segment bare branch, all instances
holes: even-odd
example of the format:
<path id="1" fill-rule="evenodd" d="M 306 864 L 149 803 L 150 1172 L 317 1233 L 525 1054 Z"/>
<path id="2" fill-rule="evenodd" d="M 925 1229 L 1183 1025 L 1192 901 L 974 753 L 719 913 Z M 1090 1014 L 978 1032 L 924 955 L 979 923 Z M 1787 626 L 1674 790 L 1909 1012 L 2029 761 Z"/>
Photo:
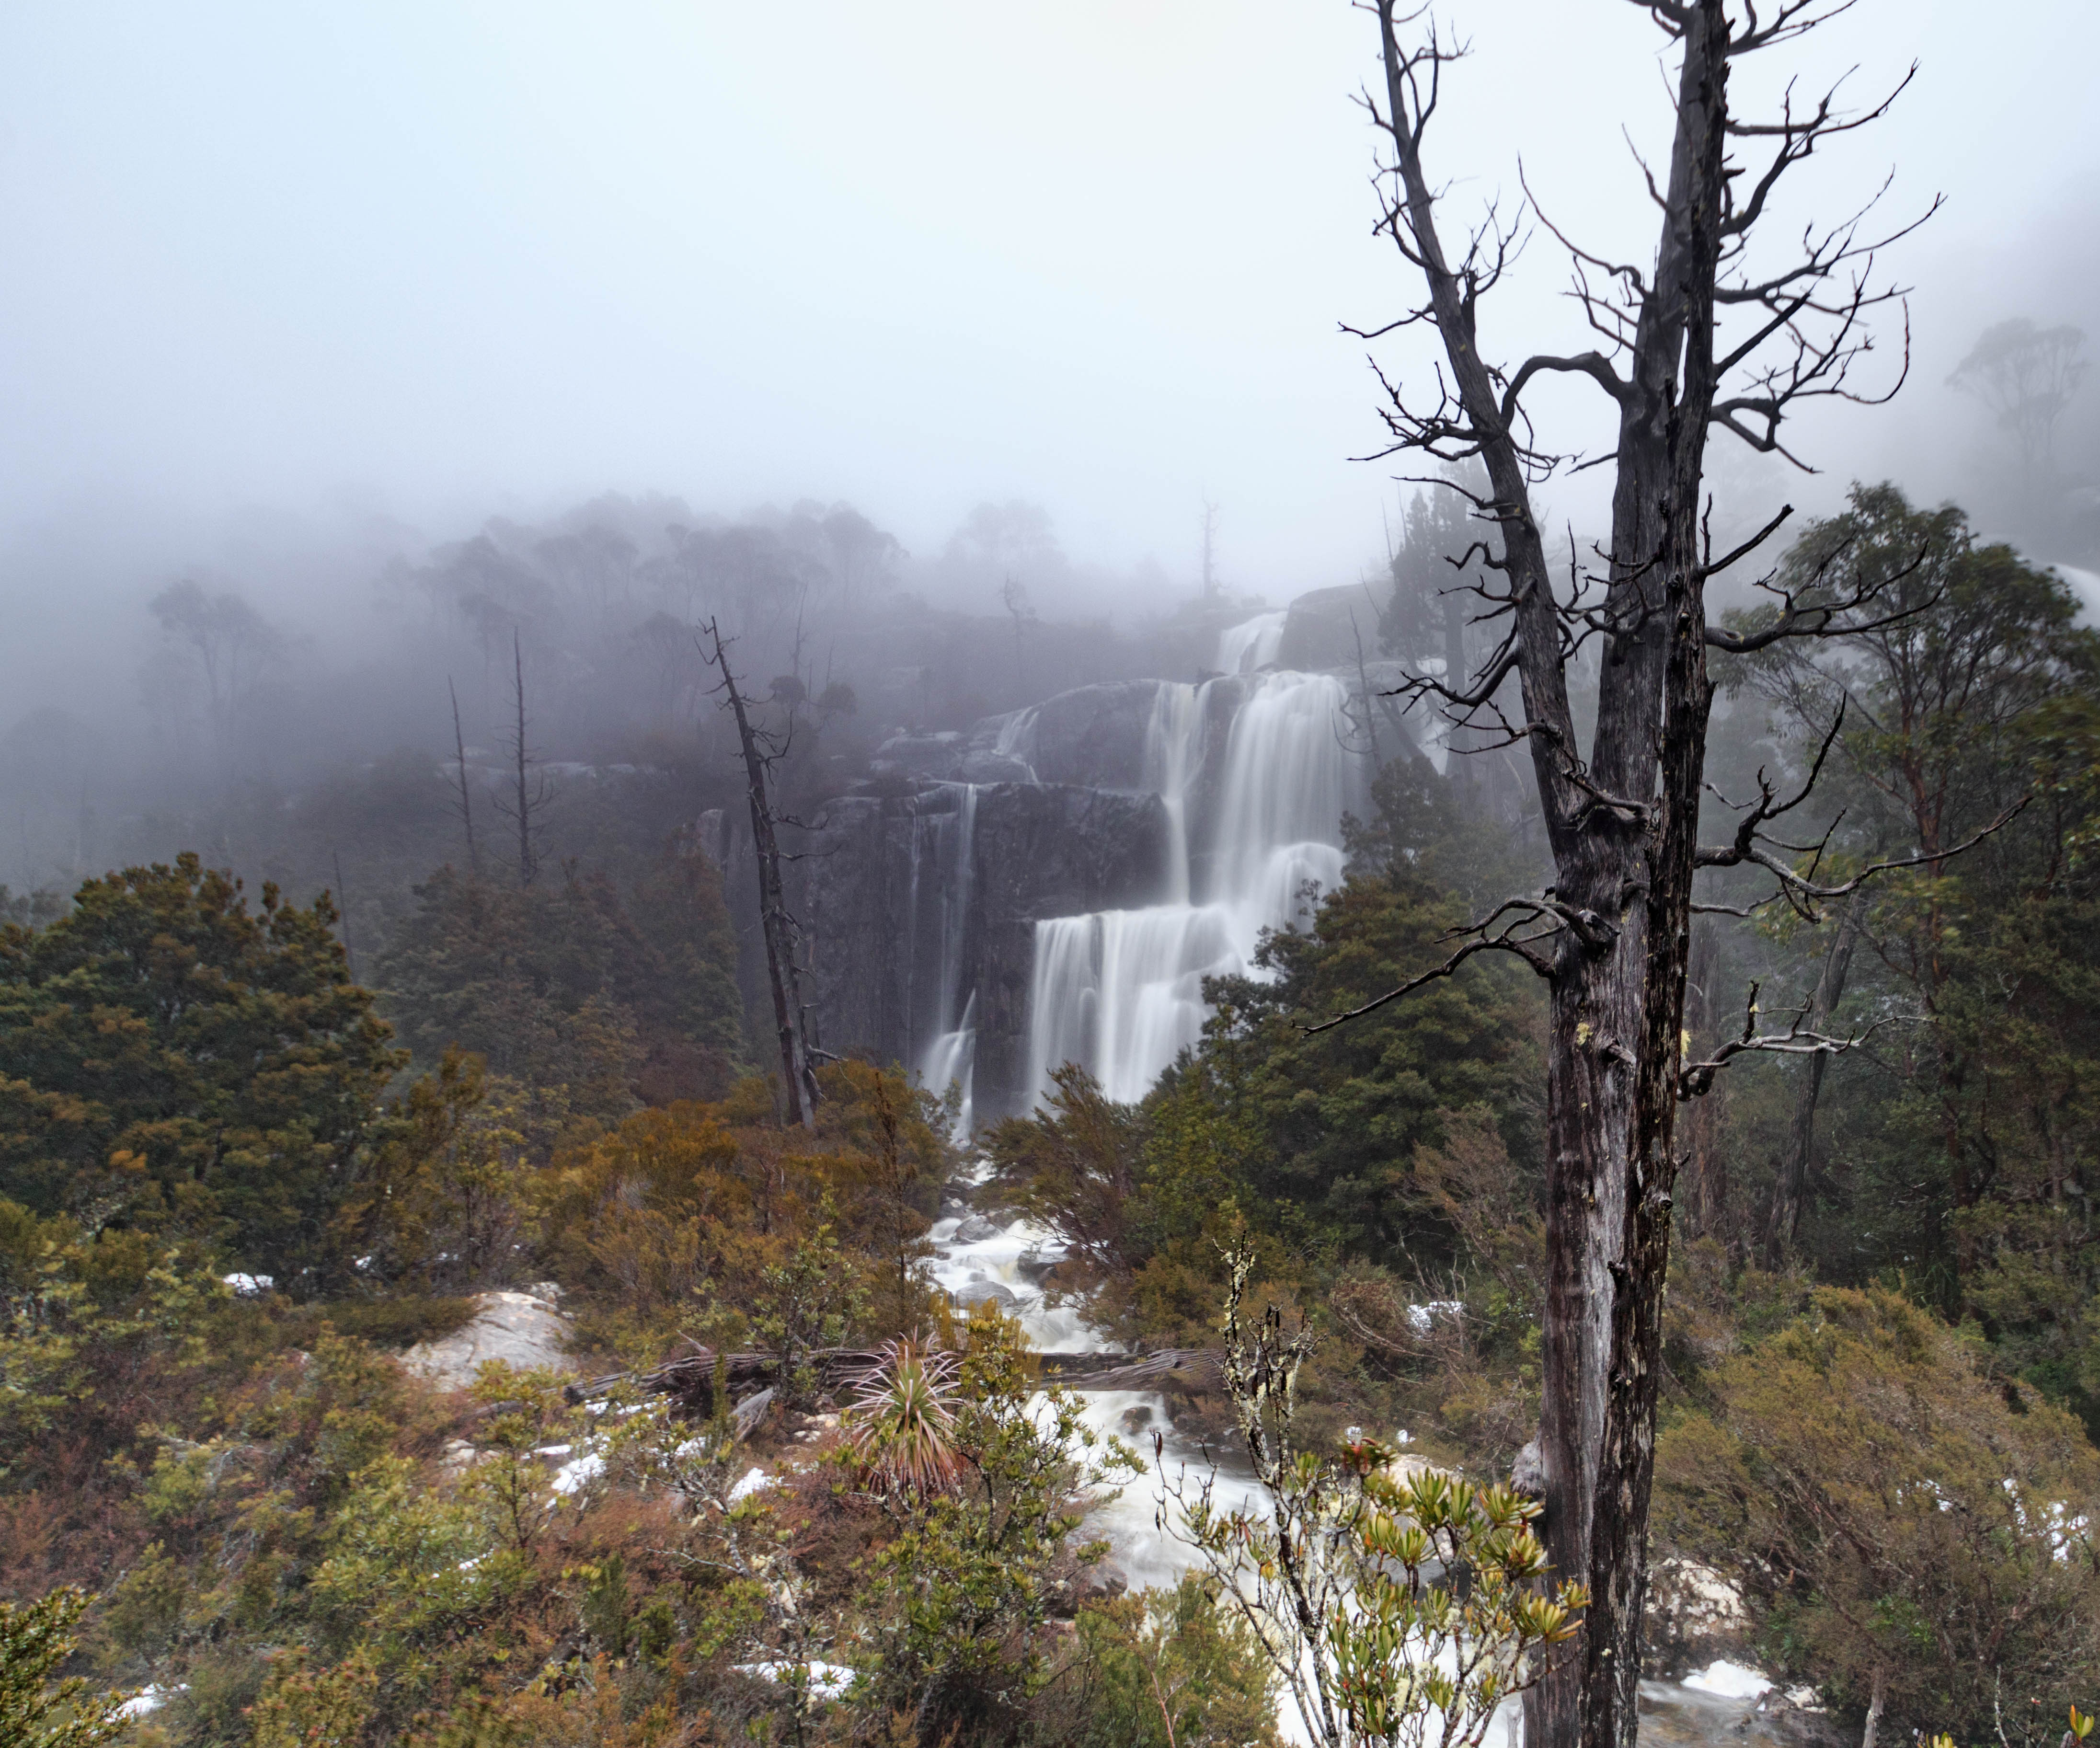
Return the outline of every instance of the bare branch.
<path id="1" fill-rule="evenodd" d="M 1450 978 L 1467 959 L 1488 950 L 1511 952 L 1524 960 L 1540 977 L 1551 976 L 1551 960 L 1535 947 L 1568 929 L 1581 934 L 1611 925 L 1589 912 L 1577 912 L 1548 898 L 1538 900 L 1512 898 L 1476 923 L 1452 931 L 1446 939 L 1469 937 L 1442 964 L 1424 972 L 1370 1001 L 1317 1024 L 1299 1026 L 1296 1030 L 1307 1037 L 1330 1031 L 1373 1012 L 1435 981 Z M 1520 934 L 1519 931 L 1538 925 L 1535 933 Z M 1507 916 L 1499 929 L 1494 925 Z"/>
<path id="2" fill-rule="evenodd" d="M 1811 1030 L 1804 1022 L 1812 1004 L 1812 996 L 1790 1012 L 1792 1017 L 1786 1031 L 1760 1032 L 1756 1029 L 1759 1016 L 1757 1000 L 1760 986 L 1754 982 L 1749 987 L 1743 1030 L 1739 1037 L 1722 1042 L 1709 1058 L 1682 1066 L 1677 1078 L 1677 1097 L 1682 1102 L 1708 1092 L 1718 1070 L 1740 1055 L 1756 1053 L 1798 1056 L 1828 1056 L 1844 1053 L 1864 1044 L 1886 1021 L 1877 1020 L 1858 1034 L 1839 1037 Z"/>

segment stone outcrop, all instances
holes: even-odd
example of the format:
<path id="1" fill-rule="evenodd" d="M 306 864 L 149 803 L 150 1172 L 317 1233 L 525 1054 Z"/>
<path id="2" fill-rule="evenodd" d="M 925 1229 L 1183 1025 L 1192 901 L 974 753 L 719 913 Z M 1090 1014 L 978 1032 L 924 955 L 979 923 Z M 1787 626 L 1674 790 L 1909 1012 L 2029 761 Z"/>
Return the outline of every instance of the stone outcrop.
<path id="1" fill-rule="evenodd" d="M 1026 1044 L 1037 921 L 1149 905 L 1167 899 L 1174 823 L 1156 792 L 1167 778 L 1154 725 L 1172 723 L 1184 757 L 1182 833 L 1191 892 L 1210 894 L 1222 786 L 1233 759 L 1233 723 L 1256 680 L 1214 675 L 1201 690 L 1163 698 L 1162 680 L 1115 681 L 1082 686 L 961 731 L 897 735 L 877 750 L 869 778 L 816 810 L 810 832 L 788 832 L 788 895 L 805 942 L 803 991 L 819 1049 L 930 1070 L 937 1040 L 968 1024 L 975 1031 L 973 1106 L 979 1119 L 1022 1108 L 1035 1091 Z M 743 941 L 740 977 L 761 1064 L 771 1024 L 748 820 L 740 807 L 704 817 L 699 836 L 724 869 L 729 908 Z M 1348 611 L 1369 628 L 1365 656 L 1376 657 L 1375 630 L 1361 589 L 1339 589 L 1300 598 L 1285 626 L 1286 665 L 1338 669 L 1352 691 L 1360 686 Z M 1404 722 L 1390 700 L 1378 708 L 1384 756 L 1422 731 L 1427 712 Z M 1396 664 L 1367 659 L 1363 678 L 1374 693 L 1400 683 Z"/>
<path id="2" fill-rule="evenodd" d="M 1168 845 L 1166 810 L 1155 794 L 1052 784 L 934 784 L 895 793 L 849 795 L 825 805 L 786 871 L 790 904 L 802 927 L 807 958 L 803 987 L 814 1019 L 815 1044 L 835 1055 L 863 1054 L 916 1070 L 940 1034 L 960 1026 L 974 997 L 976 1100 L 980 1113 L 999 1114 L 1022 1102 L 1035 922 L 1042 918 L 1155 902 L 1162 894 Z M 763 950 L 754 926 L 756 872 L 743 816 L 715 811 L 702 819 L 701 841 L 724 868 L 726 898 L 744 938 L 741 974 L 748 1012 L 765 1012 Z"/>
<path id="3" fill-rule="evenodd" d="M 1316 590 L 1297 597 L 1290 603 L 1278 649 L 1277 666 L 1304 671 L 1352 669 L 1358 658 L 1358 636 L 1366 660 L 1379 656 L 1378 627 L 1379 611 L 1364 587 L 1353 585 Z"/>
<path id="4" fill-rule="evenodd" d="M 402 1365 L 443 1389 L 463 1388 L 472 1384 L 482 1364 L 499 1360 L 519 1371 L 538 1369 L 567 1374 L 575 1370 L 567 1353 L 571 1326 L 554 1301 L 558 1288 L 543 1287 L 525 1291 L 494 1291 L 476 1295 L 472 1320 L 452 1335 L 408 1349 L 401 1357 Z"/>

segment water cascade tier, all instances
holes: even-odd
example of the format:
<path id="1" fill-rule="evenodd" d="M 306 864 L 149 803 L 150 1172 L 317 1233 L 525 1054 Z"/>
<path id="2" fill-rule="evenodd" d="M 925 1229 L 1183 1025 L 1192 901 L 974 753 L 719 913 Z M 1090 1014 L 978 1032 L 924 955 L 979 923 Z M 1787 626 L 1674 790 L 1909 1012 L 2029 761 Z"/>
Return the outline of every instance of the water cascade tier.
<path id="1" fill-rule="evenodd" d="M 1052 1072 L 1068 1061 L 1088 1068 L 1113 1099 L 1138 1101 L 1181 1049 L 1198 1040 L 1206 1013 L 1204 979 L 1253 973 L 1261 933 L 1299 921 L 1312 893 L 1332 888 L 1341 878 L 1340 823 L 1362 763 L 1346 739 L 1346 688 L 1334 675 L 1271 671 L 1190 685 L 1159 684 L 1145 731 L 1143 779 L 1164 809 L 1167 855 L 1165 903 L 1049 917 L 1036 923 L 1027 1051 L 1035 1092 L 1048 1088 Z M 1270 628 L 1259 621 L 1224 633 L 1219 665 L 1255 655 Z M 1211 751 L 1212 690 L 1224 686 L 1238 694 L 1220 756 Z"/>
<path id="2" fill-rule="evenodd" d="M 957 1094 L 956 1128 L 1030 1109 L 1063 1062 L 1082 1063 L 1118 1099 L 1135 1100 L 1201 1031 L 1206 978 L 1252 973 L 1261 932 L 1304 921 L 1308 885 L 1326 890 L 1340 880 L 1343 811 L 1363 807 L 1370 750 L 1351 735 L 1349 695 L 1361 670 L 1290 671 L 1275 658 L 1311 641 L 1285 614 L 1265 613 L 1225 630 L 1198 681 L 1120 680 L 1082 686 L 963 731 L 896 736 L 880 750 L 869 776 L 818 810 L 784 871 L 790 908 L 801 927 L 801 992 L 818 1049 L 902 1064 L 931 1090 Z M 744 938 L 739 972 L 749 1011 L 765 1016 L 772 1005 L 757 920 L 756 870 L 742 809 L 704 815 L 697 836 L 725 870 L 731 914 Z"/>

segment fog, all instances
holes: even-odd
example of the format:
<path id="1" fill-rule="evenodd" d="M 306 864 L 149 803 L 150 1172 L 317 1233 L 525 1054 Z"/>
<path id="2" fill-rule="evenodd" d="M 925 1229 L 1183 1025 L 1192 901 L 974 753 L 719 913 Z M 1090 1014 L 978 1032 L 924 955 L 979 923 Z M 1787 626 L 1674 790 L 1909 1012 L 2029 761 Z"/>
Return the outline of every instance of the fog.
<path id="1" fill-rule="evenodd" d="M 1361 461 L 1382 439 L 1365 344 L 1339 331 L 1398 314 L 1409 288 L 1390 247 L 1372 236 L 1371 135 L 1351 94 L 1375 71 L 1372 20 L 1343 3 L 757 6 L 16 7 L 0 18 L 0 734 L 13 734 L 4 870 L 27 885 L 117 854 L 171 854 L 213 783 L 292 784 L 306 770 L 449 743 L 444 678 L 475 656 L 465 733 L 485 741 L 502 706 L 499 654 L 414 586 L 495 518 L 511 553 L 594 526 L 576 507 L 606 499 L 633 576 L 671 561 L 664 529 L 762 528 L 823 569 L 822 519 L 848 504 L 886 534 L 882 587 L 1007 634 L 1004 578 L 1021 572 L 1043 656 L 927 695 L 880 682 L 838 576 L 743 629 L 762 675 L 805 615 L 806 654 L 858 688 L 866 741 L 1077 675 L 1055 629 L 1109 619 L 1124 640 L 1100 673 L 1182 651 L 1145 629 L 1196 592 L 1207 502 L 1223 590 L 1276 603 L 1378 569 L 1403 466 Z M 2066 0 L 1997 8 L 1868 0 L 1790 53 L 1740 75 L 1758 94 L 1786 73 L 1871 100 L 1920 64 L 1892 116 L 1810 166 L 1779 230 L 1858 206 L 1889 174 L 1888 227 L 1947 201 L 1886 263 L 1912 296 L 1910 382 L 1891 407 L 1821 408 L 1794 434 L 1813 476 L 1716 446 L 1723 515 L 1831 507 L 1851 478 L 1894 477 L 1919 499 L 1952 498 L 2040 558 L 2090 567 L 2100 389 L 2089 383 L 2057 430 L 2058 490 L 2042 503 L 1987 413 L 1945 380 L 1985 327 L 2014 316 L 2100 331 L 2100 115 L 2087 99 L 2100 17 Z M 1608 0 L 1468 0 L 1440 9 L 1475 50 L 1449 81 L 1431 148 L 1458 210 L 1517 201 L 1519 164 L 1554 221 L 1604 253 L 1643 258 L 1649 218 L 1631 150 L 1658 148 L 1667 122 L 1657 38 L 1638 9 Z M 233 753 L 170 726 L 171 644 L 147 604 L 183 578 L 249 602 L 271 629 L 271 705 Z M 1538 234 L 1483 328 L 1500 356 L 1583 343 L 1552 238 Z M 609 719 L 549 699 L 549 757 L 616 753 Z M 1595 444 L 1606 427 L 1578 386 L 1541 399 L 1562 448 Z M 1546 492 L 1557 519 L 1594 527 L 1604 479 L 1591 472 Z M 553 670 L 581 621 L 550 608 L 521 634 Z M 985 505 L 1035 506 L 990 543 L 957 532 Z M 1423 339 L 1405 334 L 1374 347 L 1389 371 L 1419 372 Z M 1869 373 L 1894 382 L 1904 322 L 1890 314 Z"/>

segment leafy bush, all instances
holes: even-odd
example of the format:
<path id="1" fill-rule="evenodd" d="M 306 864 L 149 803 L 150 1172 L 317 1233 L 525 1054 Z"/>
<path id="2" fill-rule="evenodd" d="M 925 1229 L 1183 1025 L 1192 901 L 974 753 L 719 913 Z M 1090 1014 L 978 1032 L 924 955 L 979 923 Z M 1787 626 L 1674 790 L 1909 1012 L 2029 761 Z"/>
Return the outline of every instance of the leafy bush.
<path id="1" fill-rule="evenodd" d="M 1665 1428 L 1657 1457 L 1658 1529 L 1741 1585 L 1772 1664 L 1792 1680 L 1814 1684 L 1833 1706 L 1859 1715 L 1882 1686 L 1890 1725 L 1983 1740 L 2001 1729 L 2041 1740 L 2036 1717 L 2056 1717 L 2100 1684 L 2100 1577 L 2093 1528 L 2100 1520 L 2100 1458 L 2071 1415 L 2032 1397 L 2014 1401 L 1980 1371 L 1970 1345 L 1926 1312 L 1890 1291 L 1820 1288 L 1793 1324 L 1711 1370 L 1705 1403 Z"/>

